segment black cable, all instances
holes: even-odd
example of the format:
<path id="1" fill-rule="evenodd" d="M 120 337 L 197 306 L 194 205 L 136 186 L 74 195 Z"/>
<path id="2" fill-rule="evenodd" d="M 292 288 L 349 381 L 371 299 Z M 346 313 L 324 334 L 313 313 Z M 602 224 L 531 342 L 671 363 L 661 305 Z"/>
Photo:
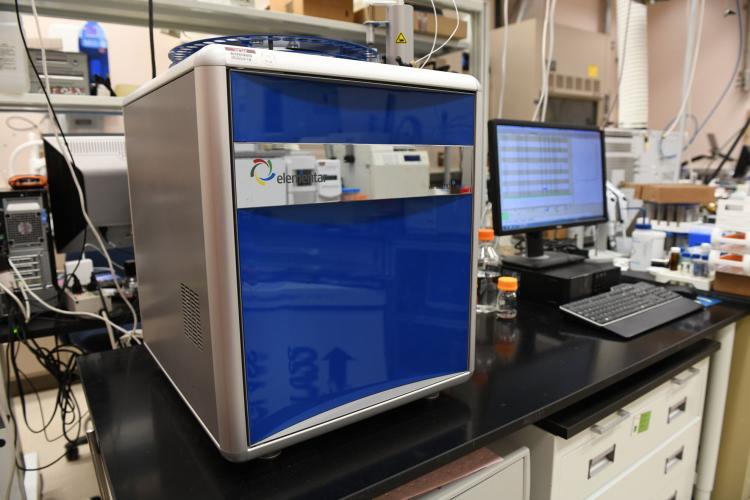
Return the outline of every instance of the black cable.
<path id="1" fill-rule="evenodd" d="M 77 168 L 72 152 L 60 121 L 54 108 L 44 82 L 35 64 L 27 43 L 23 28 L 20 11 L 19 0 L 14 0 L 15 12 L 18 26 L 21 38 L 27 58 L 38 82 L 54 121 L 53 126 L 56 126 L 62 139 L 69 156 L 71 164 L 74 168 Z M 85 245 L 86 230 L 89 228 L 85 228 L 84 233 L 84 243 Z M 75 269 L 77 270 L 80 259 Z M 63 290 L 66 288 L 64 283 Z"/>
<path id="2" fill-rule="evenodd" d="M 6 403 L 8 407 L 8 412 L 13 423 L 14 433 L 14 448 L 17 448 L 19 435 L 18 430 L 18 425 L 10 396 L 10 370 L 11 360 L 10 356 L 11 350 L 11 344 L 5 348 L 6 359 L 5 368 L 6 392 Z M 14 464 L 16 468 L 24 472 L 40 471 L 48 468 L 54 465 L 67 456 L 67 452 L 62 454 L 51 462 L 42 466 L 33 468 L 28 468 L 18 463 L 18 457 L 14 456 Z"/>
<path id="3" fill-rule="evenodd" d="M 149 38 L 150 50 L 151 68 L 152 78 L 156 78 L 155 44 L 154 46 L 154 19 L 153 4 L 153 0 L 148 0 L 148 22 Z"/>
<path id="4" fill-rule="evenodd" d="M 29 62 L 36 77 L 51 113 L 54 121 L 59 131 L 71 161 L 71 165 L 76 169 L 76 164 L 66 137 L 56 112 L 53 106 L 45 84 L 38 70 L 37 69 L 27 43 L 23 29 L 20 11 L 19 2 L 18 0 L 14 0 L 15 10 L 18 26 L 22 42 Z"/>
<path id="5" fill-rule="evenodd" d="M 722 159 L 718 167 L 705 179 L 704 184 L 707 185 L 715 178 L 717 177 L 724 166 L 732 155 L 736 147 L 742 139 L 750 125 L 750 115 L 746 120 L 743 126 L 740 131 L 735 138 L 729 149 L 725 154 Z"/>

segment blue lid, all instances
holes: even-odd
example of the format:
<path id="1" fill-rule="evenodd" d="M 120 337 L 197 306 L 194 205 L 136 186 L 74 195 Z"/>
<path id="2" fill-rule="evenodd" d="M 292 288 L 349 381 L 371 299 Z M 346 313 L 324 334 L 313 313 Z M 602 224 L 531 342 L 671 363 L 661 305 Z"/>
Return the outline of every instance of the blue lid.
<path id="1" fill-rule="evenodd" d="M 358 188 L 349 187 L 345 187 L 343 188 L 342 189 L 342 193 L 345 194 L 356 194 L 360 192 L 360 189 Z"/>
<path id="2" fill-rule="evenodd" d="M 641 229 L 648 230 L 652 229 L 652 225 L 649 223 L 637 223 L 635 227 L 637 229 Z"/>
<path id="3" fill-rule="evenodd" d="M 207 45 L 217 44 L 297 52 L 301 53 L 364 61 L 376 60 L 378 53 L 376 49 L 363 45 L 350 42 L 335 40 L 319 37 L 300 35 L 279 35 L 269 34 L 265 35 L 253 34 L 246 35 L 224 36 L 191 41 L 173 48 L 169 53 L 169 59 L 175 64 L 185 59 Z"/>

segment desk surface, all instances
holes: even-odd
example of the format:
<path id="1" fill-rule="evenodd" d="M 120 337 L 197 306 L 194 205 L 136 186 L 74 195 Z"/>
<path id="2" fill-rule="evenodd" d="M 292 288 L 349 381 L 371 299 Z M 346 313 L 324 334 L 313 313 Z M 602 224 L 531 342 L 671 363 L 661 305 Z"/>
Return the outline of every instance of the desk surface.
<path id="1" fill-rule="evenodd" d="M 590 328 L 564 316 L 552 305 L 522 304 L 516 323 L 497 323 L 491 315 L 478 320 L 476 369 L 471 381 L 448 390 L 435 400 L 420 400 L 285 449 L 279 457 L 271 460 L 259 459 L 243 464 L 226 463 L 143 346 L 96 354 L 80 359 L 81 374 L 90 410 L 115 497 L 177 499 L 190 498 L 309 498 L 373 497 L 525 426 L 540 420 L 662 360 L 746 315 L 747 308 L 724 302 L 627 341 Z"/>

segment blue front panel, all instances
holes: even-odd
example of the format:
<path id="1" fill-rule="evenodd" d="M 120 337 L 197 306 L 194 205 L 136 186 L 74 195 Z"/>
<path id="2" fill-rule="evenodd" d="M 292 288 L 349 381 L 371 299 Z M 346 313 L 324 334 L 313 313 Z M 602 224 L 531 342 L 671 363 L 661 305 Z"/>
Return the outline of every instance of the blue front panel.
<path id="1" fill-rule="evenodd" d="M 254 444 L 299 422 L 358 399 L 413 382 L 468 370 L 469 345 L 472 194 L 434 197 L 240 209 L 237 218 L 250 440 Z"/>
<path id="2" fill-rule="evenodd" d="M 474 145 L 474 95 L 467 93 L 427 90 L 394 86 L 365 86 L 360 84 L 318 79 L 305 79 L 231 71 L 230 78 L 232 96 L 233 138 L 235 142 L 294 143 L 406 144 L 411 145 Z"/>

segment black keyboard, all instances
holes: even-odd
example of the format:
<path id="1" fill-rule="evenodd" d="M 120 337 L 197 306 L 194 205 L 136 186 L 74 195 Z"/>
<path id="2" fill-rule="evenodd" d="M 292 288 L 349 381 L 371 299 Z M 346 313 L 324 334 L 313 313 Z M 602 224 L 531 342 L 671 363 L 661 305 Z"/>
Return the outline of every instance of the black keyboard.
<path id="1" fill-rule="evenodd" d="M 688 314 L 702 309 L 701 305 L 665 288 L 645 283 L 616 285 L 608 292 L 560 306 L 561 310 L 576 317 L 617 334 L 629 338 Z"/>

